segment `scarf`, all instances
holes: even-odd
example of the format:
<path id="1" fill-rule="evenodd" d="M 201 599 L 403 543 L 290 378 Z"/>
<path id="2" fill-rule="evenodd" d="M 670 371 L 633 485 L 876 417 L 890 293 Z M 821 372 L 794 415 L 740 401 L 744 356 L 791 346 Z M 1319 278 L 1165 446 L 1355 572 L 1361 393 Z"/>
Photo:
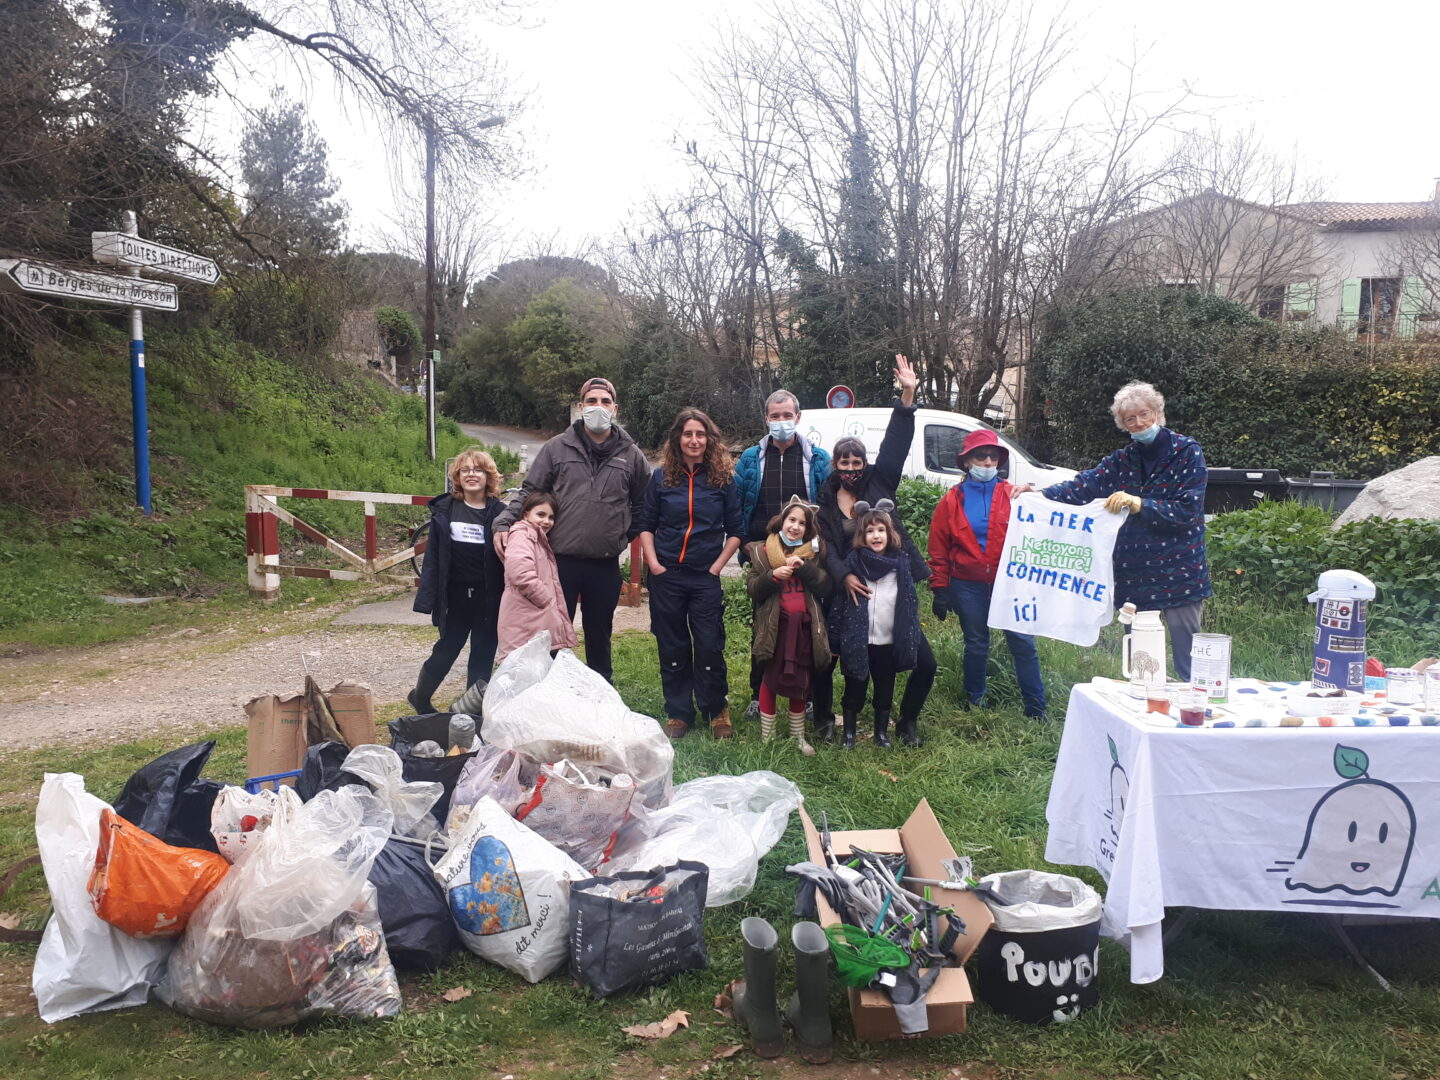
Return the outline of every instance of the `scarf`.
<path id="1" fill-rule="evenodd" d="M 855 555 L 866 579 L 872 581 L 878 581 L 887 574 L 897 572 L 904 557 L 904 551 L 877 553 L 867 547 L 855 549 Z"/>
<path id="2" fill-rule="evenodd" d="M 772 568 L 777 568 L 784 565 L 790 556 L 797 556 L 803 559 L 815 558 L 815 550 L 812 542 L 804 542 L 793 548 L 788 548 L 783 545 L 777 532 L 767 535 L 765 543 L 766 554 Z"/>

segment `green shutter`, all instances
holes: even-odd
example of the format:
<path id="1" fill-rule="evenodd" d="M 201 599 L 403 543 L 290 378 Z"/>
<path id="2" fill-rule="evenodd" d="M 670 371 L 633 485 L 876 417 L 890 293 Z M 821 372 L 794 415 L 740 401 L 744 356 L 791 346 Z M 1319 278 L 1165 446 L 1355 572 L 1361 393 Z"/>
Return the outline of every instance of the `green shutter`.
<path id="1" fill-rule="evenodd" d="M 1314 318 L 1316 303 L 1314 283 L 1306 282 L 1297 282 L 1286 286 L 1286 307 L 1289 314 L 1289 321 L 1308 321 Z"/>
<path id="2" fill-rule="evenodd" d="M 1399 315 L 1396 328 L 1396 337 L 1403 339 L 1410 339 L 1414 337 L 1417 329 L 1417 317 L 1424 311 L 1425 289 L 1423 279 L 1416 277 L 1404 277 L 1401 282 L 1399 306 Z"/>
<path id="3" fill-rule="evenodd" d="M 1342 289 L 1341 305 L 1338 322 L 1340 327 L 1353 332 L 1358 321 L 1361 293 L 1361 279 L 1347 279 L 1343 282 Z"/>

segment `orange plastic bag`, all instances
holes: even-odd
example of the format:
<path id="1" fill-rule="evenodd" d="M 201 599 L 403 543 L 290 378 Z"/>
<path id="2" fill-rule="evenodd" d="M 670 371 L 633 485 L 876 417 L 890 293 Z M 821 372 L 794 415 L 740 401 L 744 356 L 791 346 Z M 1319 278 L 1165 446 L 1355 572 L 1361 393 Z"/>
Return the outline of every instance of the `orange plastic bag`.
<path id="1" fill-rule="evenodd" d="M 100 839 L 88 889 L 95 912 L 103 920 L 135 938 L 177 938 L 204 897 L 223 879 L 230 866 L 222 856 L 207 851 L 170 846 L 106 808 L 102 810 Z"/>

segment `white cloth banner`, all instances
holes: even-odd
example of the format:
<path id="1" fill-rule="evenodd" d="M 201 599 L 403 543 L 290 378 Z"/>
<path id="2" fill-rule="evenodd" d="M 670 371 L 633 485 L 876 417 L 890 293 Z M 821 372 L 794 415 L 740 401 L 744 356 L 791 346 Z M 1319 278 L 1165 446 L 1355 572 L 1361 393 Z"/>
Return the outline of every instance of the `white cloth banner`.
<path id="1" fill-rule="evenodd" d="M 1185 729 L 1153 726 L 1133 710 L 1110 702 L 1100 686 L 1073 687 L 1048 802 L 1046 859 L 1059 865 L 1091 865 L 1109 881 L 1101 931 L 1130 945 L 1132 982 L 1152 982 L 1163 974 L 1162 922 L 1166 907 L 1440 917 L 1440 728 L 1418 727 Z"/>
<path id="2" fill-rule="evenodd" d="M 1128 514 L 1107 512 L 1102 499 L 1078 506 L 1055 502 L 1033 492 L 1014 497 L 989 611 L 989 624 L 992 628 L 1048 637 L 1083 646 L 1093 645 L 1113 616 L 1113 551 L 1118 531 Z"/>

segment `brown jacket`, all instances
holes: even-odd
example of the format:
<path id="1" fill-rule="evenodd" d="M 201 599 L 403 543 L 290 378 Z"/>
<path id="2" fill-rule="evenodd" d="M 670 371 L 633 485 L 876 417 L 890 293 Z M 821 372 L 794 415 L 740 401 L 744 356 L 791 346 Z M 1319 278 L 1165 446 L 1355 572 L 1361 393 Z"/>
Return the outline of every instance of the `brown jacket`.
<path id="1" fill-rule="evenodd" d="M 774 655 L 778 635 L 780 615 L 780 584 L 771 575 L 771 566 L 764 541 L 747 545 L 748 566 L 747 589 L 754 605 L 752 657 L 767 663 Z M 826 621 L 820 600 L 829 595 L 832 584 L 818 557 L 805 560 L 796 572 L 806 589 L 806 603 L 811 622 L 813 656 L 817 668 L 827 666 L 831 659 Z"/>

